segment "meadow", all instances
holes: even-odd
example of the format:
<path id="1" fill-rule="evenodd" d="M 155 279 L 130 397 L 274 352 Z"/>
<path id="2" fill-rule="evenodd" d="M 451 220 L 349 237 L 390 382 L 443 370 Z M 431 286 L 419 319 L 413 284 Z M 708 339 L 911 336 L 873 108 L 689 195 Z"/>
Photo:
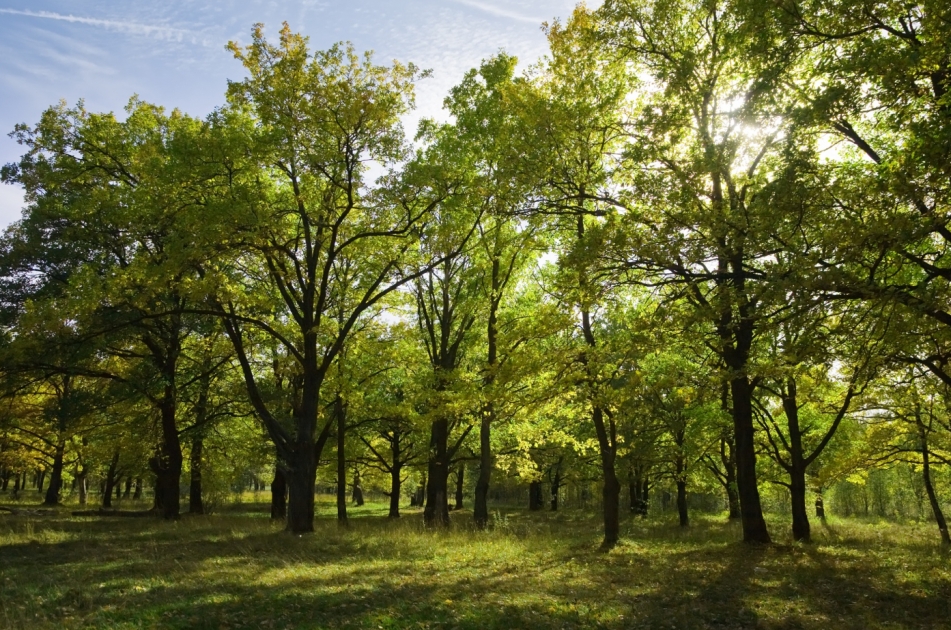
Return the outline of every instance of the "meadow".
<path id="1" fill-rule="evenodd" d="M 814 525 L 814 543 L 797 545 L 785 539 L 788 522 L 777 516 L 769 520 L 777 543 L 766 547 L 742 544 L 739 526 L 718 515 L 696 515 L 685 532 L 665 515 L 623 521 L 623 542 L 609 553 L 601 553 L 599 519 L 588 512 L 531 513 L 517 509 L 495 512 L 491 531 L 473 531 L 468 511 L 456 512 L 450 532 L 427 532 L 419 514 L 409 510 L 399 522 L 387 521 L 384 505 L 371 503 L 351 511 L 350 528 L 338 527 L 328 503 L 321 506 L 314 535 L 291 535 L 267 518 L 267 504 L 246 502 L 207 516 L 185 516 L 174 523 L 147 518 L 73 518 L 68 509 L 0 514 L 0 628 L 49 628 L 463 628 L 478 629 L 547 628 L 827 628 L 850 629 L 947 628 L 951 622 L 951 558 L 941 550 L 932 524 L 830 518 Z"/>

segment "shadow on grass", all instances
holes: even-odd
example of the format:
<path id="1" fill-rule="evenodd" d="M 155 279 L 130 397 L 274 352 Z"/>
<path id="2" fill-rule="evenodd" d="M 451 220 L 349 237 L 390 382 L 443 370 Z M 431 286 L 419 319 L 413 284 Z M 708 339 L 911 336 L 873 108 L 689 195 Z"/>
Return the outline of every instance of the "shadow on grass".
<path id="1" fill-rule="evenodd" d="M 0 519 L 0 626 L 14 628 L 72 627 L 251 628 L 611 628 L 947 628 L 951 578 L 945 558 L 922 553 L 918 541 L 883 546 L 873 539 L 800 546 L 750 547 L 736 542 L 737 527 L 720 521 L 701 521 L 685 532 L 667 522 L 627 521 L 625 542 L 609 554 L 597 553 L 597 521 L 575 515 L 501 515 L 499 532 L 467 532 L 466 514 L 456 514 L 457 532 L 424 533 L 417 514 L 395 524 L 376 516 L 355 517 L 349 530 L 340 530 L 331 519 L 319 519 L 314 536 L 288 535 L 265 519 L 233 513 L 222 517 L 191 517 L 178 522 L 57 519 Z"/>

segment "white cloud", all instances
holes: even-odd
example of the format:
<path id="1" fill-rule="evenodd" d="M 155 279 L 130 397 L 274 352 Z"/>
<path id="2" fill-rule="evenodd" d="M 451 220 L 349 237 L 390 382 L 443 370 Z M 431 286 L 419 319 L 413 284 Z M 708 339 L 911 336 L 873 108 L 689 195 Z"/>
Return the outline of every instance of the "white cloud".
<path id="1" fill-rule="evenodd" d="M 545 20 L 542 18 L 527 16 L 491 5 L 473 0 L 454 0 L 456 3 L 465 5 L 493 15 L 519 21 L 528 22 L 535 24 L 540 24 Z"/>
<path id="2" fill-rule="evenodd" d="M 45 11 L 36 11 L 9 9 L 0 8 L 0 14 L 6 14 L 76 23 L 104 28 L 120 32 L 168 40 L 180 41 L 187 36 L 191 37 L 197 34 L 188 30 L 159 25 L 154 25 L 132 22 L 84 17 Z"/>

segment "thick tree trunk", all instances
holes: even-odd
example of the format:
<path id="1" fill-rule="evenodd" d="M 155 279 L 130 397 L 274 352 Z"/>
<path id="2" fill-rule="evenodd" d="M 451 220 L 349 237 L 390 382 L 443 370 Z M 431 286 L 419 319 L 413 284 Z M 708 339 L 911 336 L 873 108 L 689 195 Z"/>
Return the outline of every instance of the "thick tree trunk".
<path id="1" fill-rule="evenodd" d="M 450 521 L 448 506 L 448 483 L 449 465 L 448 440 L 449 424 L 447 419 L 439 419 L 432 423 L 429 461 L 428 470 L 428 482 L 426 490 L 426 502 L 424 512 L 424 521 L 428 527 L 447 527 Z"/>
<path id="2" fill-rule="evenodd" d="M 557 511 L 559 506 L 559 495 L 562 484 L 561 463 L 559 460 L 559 464 L 556 466 L 550 490 L 550 511 Z"/>
<path id="3" fill-rule="evenodd" d="M 174 383 L 166 383 L 165 394 L 160 405 L 162 433 L 162 442 L 158 452 L 150 462 L 152 469 L 156 476 L 156 487 L 157 503 L 163 517 L 170 520 L 177 519 L 180 514 L 180 486 L 183 457 L 176 421 L 177 398 Z"/>
<path id="4" fill-rule="evenodd" d="M 140 476 L 135 479 L 135 486 L 132 499 L 134 500 L 139 500 L 142 498 L 143 484 L 143 480 Z"/>
<path id="5" fill-rule="evenodd" d="M 740 504 L 744 541 L 752 543 L 767 543 L 771 541 L 763 515 L 757 481 L 753 419 L 752 412 L 752 386 L 747 376 L 741 375 L 731 379 L 731 393 L 737 467 L 737 486 Z"/>
<path id="6" fill-rule="evenodd" d="M 123 494 L 123 499 L 127 499 L 131 498 L 132 491 L 133 479 L 131 476 L 128 476 L 125 481 L 125 484 Z"/>
<path id="7" fill-rule="evenodd" d="M 790 470 L 791 481 L 790 488 L 792 515 L 792 528 L 794 541 L 809 542 L 811 539 L 811 530 L 806 507 L 806 492 L 805 471 L 794 469 Z"/>
<path id="8" fill-rule="evenodd" d="M 529 509 L 532 511 L 542 510 L 544 506 L 542 486 L 541 481 L 531 481 L 529 489 Z"/>
<path id="9" fill-rule="evenodd" d="M 922 459 L 922 470 L 923 480 L 935 520 L 939 530 L 943 546 L 951 546 L 951 536 L 949 533 L 948 526 L 935 490 L 931 474 L 930 463 L 930 450 L 928 444 L 927 434 L 924 426 L 920 418 L 917 417 Z"/>
<path id="10" fill-rule="evenodd" d="M 287 513 L 287 485 L 285 476 L 279 465 L 275 465 L 275 471 L 273 479 L 271 483 L 271 519 L 276 520 L 285 520 Z"/>
<path id="11" fill-rule="evenodd" d="M 43 492 L 47 470 L 44 469 L 42 469 L 37 472 L 37 481 L 36 486 L 38 494 Z"/>
<path id="12" fill-rule="evenodd" d="M 287 531 L 293 533 L 309 533 L 314 531 L 314 501 L 316 474 L 316 461 L 313 442 L 306 438 L 297 442 L 295 451 L 286 463 L 287 467 L 284 473 L 288 488 L 288 495 L 286 525 Z"/>
<path id="13" fill-rule="evenodd" d="M 198 428 L 193 438 L 190 455 L 190 480 L 189 503 L 189 512 L 193 514 L 204 514 L 203 496 L 202 489 L 202 464 L 203 440 L 202 429 Z"/>
<path id="14" fill-rule="evenodd" d="M 62 477 L 64 462 L 65 444 L 65 440 L 60 440 L 56 447 L 50 478 L 50 481 L 44 501 L 44 505 L 55 505 L 59 504 L 62 484 Z"/>
<path id="15" fill-rule="evenodd" d="M 454 510 L 460 510 L 463 508 L 464 498 L 464 482 L 465 464 L 461 462 L 457 470 L 455 496 L 455 501 Z"/>
<path id="16" fill-rule="evenodd" d="M 820 494 L 816 496 L 815 505 L 816 517 L 822 520 L 825 520 L 824 502 L 821 493 L 821 488 L 820 490 Z"/>
<path id="17" fill-rule="evenodd" d="M 346 477 L 347 473 L 346 466 L 346 450 L 345 446 L 346 416 L 342 398 L 338 395 L 335 399 L 333 405 L 333 411 L 336 422 L 337 454 L 337 478 L 336 501 L 338 524 L 344 527 L 348 525 L 346 486 Z"/>

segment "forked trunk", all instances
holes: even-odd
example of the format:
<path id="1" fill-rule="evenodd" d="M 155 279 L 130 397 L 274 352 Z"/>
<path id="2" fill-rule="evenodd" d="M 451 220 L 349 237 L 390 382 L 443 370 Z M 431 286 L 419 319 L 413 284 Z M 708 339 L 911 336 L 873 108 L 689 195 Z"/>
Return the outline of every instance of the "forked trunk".
<path id="1" fill-rule="evenodd" d="M 789 445 L 790 460 L 787 470 L 790 477 L 790 489 L 793 539 L 797 541 L 810 542 L 811 534 L 806 505 L 806 482 L 805 478 L 807 465 L 805 458 L 798 413 L 799 411 L 796 380 L 790 376 L 786 381 L 785 388 L 782 394 L 782 402 L 789 434 L 788 446 Z"/>

